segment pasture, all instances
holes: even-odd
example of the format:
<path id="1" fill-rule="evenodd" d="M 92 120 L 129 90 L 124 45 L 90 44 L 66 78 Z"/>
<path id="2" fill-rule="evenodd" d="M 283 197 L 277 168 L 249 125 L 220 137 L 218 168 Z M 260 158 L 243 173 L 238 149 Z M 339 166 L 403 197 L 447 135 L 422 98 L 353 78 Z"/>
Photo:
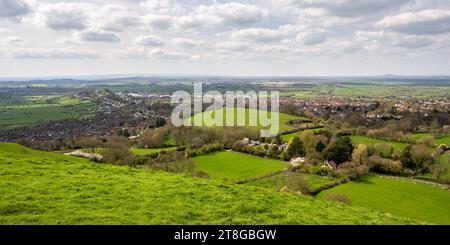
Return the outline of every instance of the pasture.
<path id="1" fill-rule="evenodd" d="M 199 120 L 203 126 L 213 125 L 216 115 L 222 118 L 222 120 L 217 120 L 224 125 L 231 125 L 238 126 L 237 121 L 237 117 L 238 113 L 243 113 L 245 116 L 245 120 L 243 126 L 252 126 L 250 118 L 254 119 L 256 123 L 254 127 L 263 128 L 267 128 L 262 125 L 259 114 L 260 111 L 255 109 L 231 108 L 219 108 L 221 109 L 205 111 L 194 115 L 188 119 L 192 122 Z M 308 118 L 291 115 L 283 113 L 277 113 L 279 120 L 279 130 L 284 131 L 297 128 L 293 125 L 288 124 L 288 122 L 294 120 L 304 122 L 308 122 L 312 121 Z M 266 113 L 270 121 L 272 114 L 270 111 Z M 233 118 L 227 117 L 227 114 L 234 115 Z M 258 116 L 254 117 L 252 116 L 253 114 Z"/>
<path id="2" fill-rule="evenodd" d="M 218 152 L 206 155 L 199 156 L 192 158 L 198 169 L 205 172 L 213 179 L 217 179 L 240 180 L 248 178 L 261 176 L 277 170 L 282 170 L 288 166 L 288 163 L 284 161 L 261 158 L 253 155 L 230 151 L 224 151 L 222 152 Z"/>
<path id="3" fill-rule="evenodd" d="M 434 139 L 433 141 L 435 145 L 445 144 L 446 145 L 450 145 L 450 135 L 444 135 L 435 138 L 431 133 L 414 133 L 409 135 L 409 138 L 415 142 L 416 142 L 426 137 L 433 137 Z"/>
<path id="4" fill-rule="evenodd" d="M 399 142 L 384 140 L 377 139 L 365 136 L 361 136 L 353 135 L 355 136 L 350 136 L 350 138 L 352 142 L 355 146 L 359 144 L 372 145 L 380 144 L 384 144 L 389 146 L 393 148 L 394 151 L 401 151 L 409 144 Z"/>
<path id="5" fill-rule="evenodd" d="M 450 208 L 450 191 L 439 188 L 428 184 L 413 182 L 411 180 L 399 178 L 372 175 L 364 177 L 361 181 L 347 183 L 321 192 L 317 197 L 322 198 L 329 193 L 344 193 L 350 200 L 352 206 L 359 206 L 368 208 L 393 215 L 400 216 L 436 224 L 450 224 L 450 214 L 448 211 Z"/>
<path id="6" fill-rule="evenodd" d="M 333 182 L 333 180 L 328 178 L 319 176 L 317 175 L 300 173 L 296 172 L 284 172 L 279 174 L 246 183 L 245 185 L 249 185 L 262 187 L 270 189 L 279 191 L 283 187 L 287 186 L 290 176 L 295 175 L 299 175 L 304 177 L 308 184 L 310 188 L 314 189 L 319 187 Z"/>
<path id="7" fill-rule="evenodd" d="M 281 135 L 280 138 L 283 142 L 287 142 L 292 138 L 297 137 L 304 131 L 318 132 L 323 129 L 321 128 L 317 128 L 313 129 L 308 129 L 300 131 L 287 134 Z"/>
<path id="8" fill-rule="evenodd" d="M 54 121 L 72 118 L 86 118 L 93 117 L 95 113 L 95 104 L 89 101 L 85 101 L 61 95 L 40 95 L 38 96 L 29 96 L 17 97 L 7 102 L 0 102 L 0 129 L 8 129 L 25 126 L 33 126 L 50 121 Z"/>
<path id="9" fill-rule="evenodd" d="M 158 153 L 162 151 L 166 151 L 175 150 L 178 148 L 176 147 L 166 147 L 162 148 L 130 148 L 130 152 L 136 155 L 145 155 L 153 153 Z"/>

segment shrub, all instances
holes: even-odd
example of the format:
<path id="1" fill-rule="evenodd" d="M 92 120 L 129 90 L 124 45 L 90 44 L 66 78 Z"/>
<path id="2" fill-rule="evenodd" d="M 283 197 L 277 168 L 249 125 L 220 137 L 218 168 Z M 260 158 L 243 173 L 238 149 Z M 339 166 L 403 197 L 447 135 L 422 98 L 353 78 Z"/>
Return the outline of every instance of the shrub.
<path id="1" fill-rule="evenodd" d="M 331 174 L 335 177 L 342 178 L 347 178 L 353 180 L 360 178 L 367 174 L 369 170 L 368 166 L 356 164 L 352 162 L 346 162 L 340 165 L 339 165 L 338 169 Z"/>
<path id="2" fill-rule="evenodd" d="M 193 173 L 193 177 L 195 177 L 205 179 L 209 179 L 210 177 L 207 173 L 199 170 L 195 170 Z"/>
<path id="3" fill-rule="evenodd" d="M 184 156 L 183 152 L 174 151 L 170 151 L 165 153 L 161 152 L 157 158 L 148 160 L 147 164 L 150 168 L 158 170 L 163 170 L 168 172 L 181 173 L 191 173 L 195 169 L 195 165 L 193 161 L 189 159 Z"/>
<path id="4" fill-rule="evenodd" d="M 378 173 L 387 174 L 401 174 L 403 168 L 401 162 L 392 160 L 390 159 L 380 157 L 380 156 L 375 155 L 368 158 L 368 163 L 370 170 L 371 170 Z"/>
<path id="5" fill-rule="evenodd" d="M 342 193 L 328 193 L 323 197 L 327 200 L 332 201 L 336 201 L 346 205 L 350 205 L 351 203 L 350 199 L 344 194 Z"/>

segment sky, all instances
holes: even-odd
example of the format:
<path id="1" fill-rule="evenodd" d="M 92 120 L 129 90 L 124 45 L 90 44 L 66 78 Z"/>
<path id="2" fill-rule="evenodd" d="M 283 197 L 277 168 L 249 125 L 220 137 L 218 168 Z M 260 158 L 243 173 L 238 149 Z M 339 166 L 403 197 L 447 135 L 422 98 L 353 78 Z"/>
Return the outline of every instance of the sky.
<path id="1" fill-rule="evenodd" d="M 231 75 L 265 76 L 349 76 L 394 74 L 401 75 L 450 75 L 450 0 L 249 0 L 245 1 L 203 0 L 107 0 L 62 1 L 56 0 L 0 0 L 0 77 L 61 76 L 111 74 L 156 74 Z"/>

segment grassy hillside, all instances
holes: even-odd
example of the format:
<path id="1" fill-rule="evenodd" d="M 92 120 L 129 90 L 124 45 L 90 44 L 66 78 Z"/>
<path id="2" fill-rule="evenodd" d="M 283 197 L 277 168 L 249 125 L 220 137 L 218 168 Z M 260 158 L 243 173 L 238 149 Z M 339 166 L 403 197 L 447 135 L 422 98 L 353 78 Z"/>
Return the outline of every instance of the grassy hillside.
<path id="1" fill-rule="evenodd" d="M 349 183 L 338 186 L 320 193 L 318 197 L 323 197 L 328 193 L 343 193 L 349 198 L 353 205 L 361 206 L 404 217 L 409 217 L 415 219 L 437 224 L 450 224 L 450 191 L 446 190 L 426 184 L 412 182 L 408 180 L 377 176 L 369 176 L 362 181 Z"/>
<path id="2" fill-rule="evenodd" d="M 254 112 L 259 112 L 254 109 L 232 108 L 225 108 L 227 109 L 222 109 L 207 111 L 193 115 L 189 120 L 193 122 L 199 118 L 203 117 L 210 118 L 215 118 L 217 113 L 217 115 L 222 114 L 223 124 L 226 125 L 227 119 L 232 120 L 226 117 L 227 112 L 231 111 L 234 115 L 235 125 L 237 126 L 236 120 L 238 112 L 243 112 L 246 116 L 245 126 L 249 126 L 249 115 Z M 301 117 L 296 116 L 283 113 L 278 113 L 279 117 L 279 123 L 280 131 L 283 131 L 296 128 L 290 125 L 286 125 L 287 122 L 293 120 L 302 120 L 308 122 L 311 120 L 309 118 Z M 257 120 L 257 127 L 262 127 L 259 120 Z M 208 121 L 204 122 L 206 125 L 214 123 L 212 122 Z M 268 117 L 270 118 L 272 114 L 268 111 Z M 259 119 L 259 114 L 258 117 Z"/>
<path id="3" fill-rule="evenodd" d="M 232 180 L 236 180 L 260 176 L 264 175 L 277 170 L 281 170 L 287 167 L 288 163 L 283 161 L 267 159 L 247 154 L 230 151 L 224 151 L 200 156 L 193 158 L 193 159 L 197 166 L 197 168 L 207 173 L 212 178 L 221 180 L 225 178 Z"/>
<path id="4" fill-rule="evenodd" d="M 92 163 L 84 159 L 57 154 L 35 151 L 14 144 L 0 143 L 0 224 L 403 224 L 416 223 L 411 220 L 389 216 L 382 213 L 362 208 L 343 205 L 288 193 L 282 193 L 258 187 L 229 185 L 220 181 L 196 179 L 179 175 L 105 164 Z"/>

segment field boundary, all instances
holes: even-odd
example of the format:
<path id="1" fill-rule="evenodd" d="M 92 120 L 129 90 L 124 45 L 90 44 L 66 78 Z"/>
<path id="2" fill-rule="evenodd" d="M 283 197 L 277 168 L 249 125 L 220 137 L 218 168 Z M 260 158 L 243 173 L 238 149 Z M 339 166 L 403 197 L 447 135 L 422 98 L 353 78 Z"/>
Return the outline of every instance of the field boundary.
<path id="1" fill-rule="evenodd" d="M 232 181 L 236 184 L 243 184 L 256 181 L 259 180 L 274 176 L 279 174 L 287 172 L 292 171 L 292 169 L 284 169 L 282 170 L 274 171 L 264 175 L 260 176 L 252 177 L 241 180 L 238 180 Z"/>

